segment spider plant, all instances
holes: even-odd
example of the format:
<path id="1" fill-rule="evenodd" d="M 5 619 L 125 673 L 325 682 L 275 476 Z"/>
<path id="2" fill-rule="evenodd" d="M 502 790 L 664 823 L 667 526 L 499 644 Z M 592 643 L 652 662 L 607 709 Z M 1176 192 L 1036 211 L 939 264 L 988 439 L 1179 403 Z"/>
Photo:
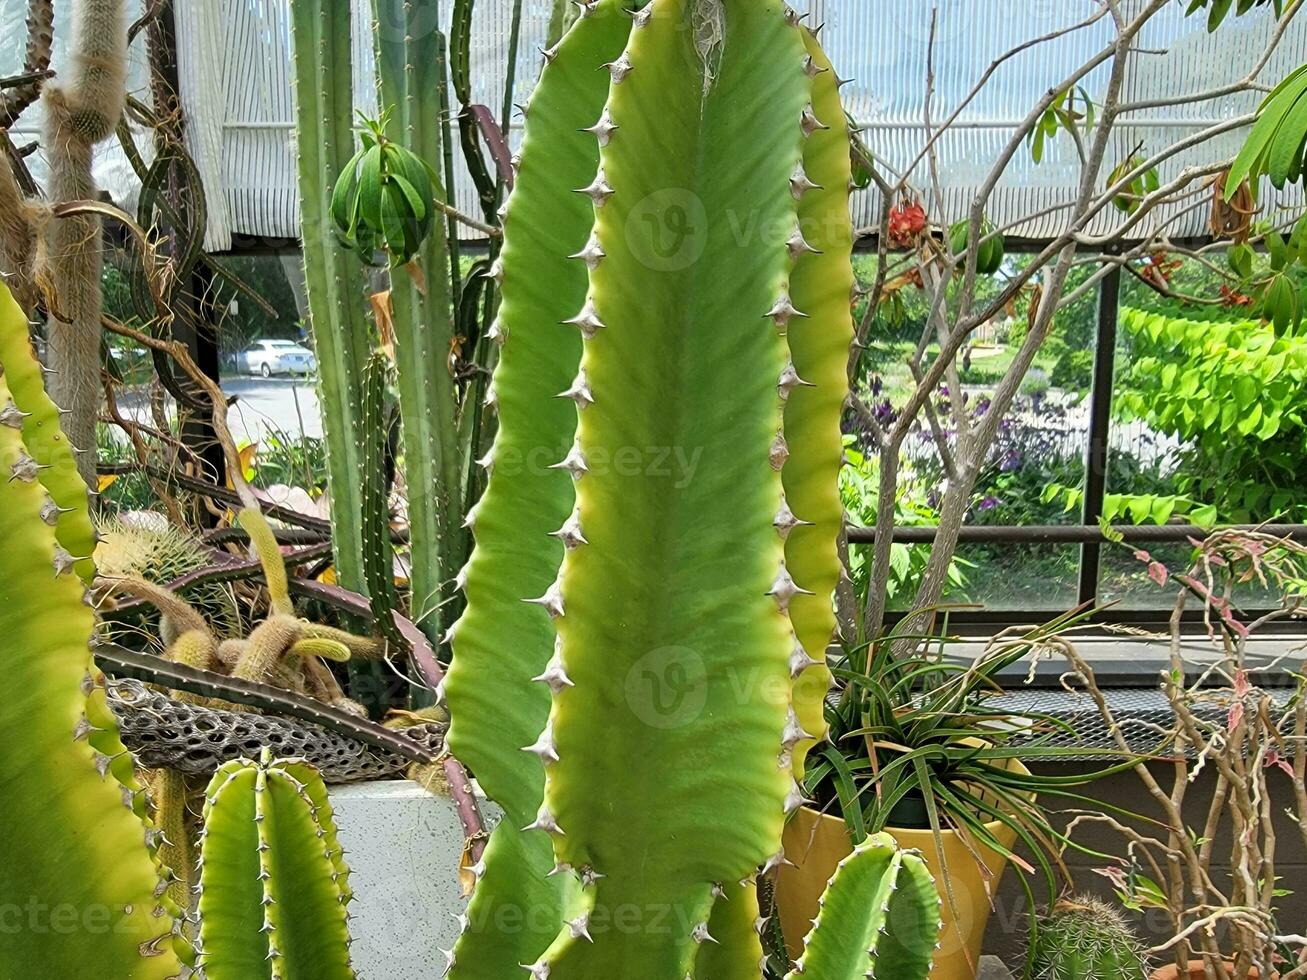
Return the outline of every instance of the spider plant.
<path id="1" fill-rule="evenodd" d="M 1002 692 L 1001 674 L 1023 660 L 1034 661 L 1058 651 L 1064 633 L 1081 624 L 1093 612 L 1083 606 L 1040 626 L 1009 629 L 993 638 L 978 658 L 950 655 L 949 647 L 962 641 L 944 632 L 910 636 L 893 627 L 877 641 L 848 649 L 834 672 L 841 689 L 827 707 L 832 739 L 813 754 L 803 783 L 816 808 L 840 813 L 855 844 L 887 828 L 931 831 L 942 864 L 942 834 L 953 832 L 1017 865 L 1032 911 L 1036 903 L 1027 875 L 1040 874 L 1051 896 L 1070 877 L 1061 855 L 1074 844 L 1051 820 L 1039 798 L 1082 800 L 1076 791 L 1093 780 L 1130 768 L 1134 760 L 1115 762 L 1089 773 L 1031 772 L 1021 763 L 1083 757 L 1084 749 L 1050 744 L 1056 735 L 1073 731 L 1067 723 L 1049 714 L 1031 711 L 1014 712 L 993 701 Z M 929 610 L 932 621 L 949 612 L 943 607 Z"/>

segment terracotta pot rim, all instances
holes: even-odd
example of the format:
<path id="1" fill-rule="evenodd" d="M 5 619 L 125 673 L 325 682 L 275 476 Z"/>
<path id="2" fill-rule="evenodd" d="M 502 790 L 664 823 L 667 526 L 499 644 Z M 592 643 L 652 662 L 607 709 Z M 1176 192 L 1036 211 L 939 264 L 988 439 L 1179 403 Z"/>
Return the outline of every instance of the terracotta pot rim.
<path id="1" fill-rule="evenodd" d="M 920 834 L 928 835 L 932 834 L 931 828 L 915 828 L 886 826 L 883 831 L 892 836 L 903 834 Z M 821 821 L 832 821 L 844 824 L 843 818 L 836 814 L 826 813 L 805 805 L 801 809 L 813 814 Z M 999 820 L 985 822 L 984 826 L 991 831 L 1002 828 L 1005 824 Z M 951 828 L 942 828 L 940 832 L 942 836 L 948 837 L 957 836 L 958 832 Z"/>

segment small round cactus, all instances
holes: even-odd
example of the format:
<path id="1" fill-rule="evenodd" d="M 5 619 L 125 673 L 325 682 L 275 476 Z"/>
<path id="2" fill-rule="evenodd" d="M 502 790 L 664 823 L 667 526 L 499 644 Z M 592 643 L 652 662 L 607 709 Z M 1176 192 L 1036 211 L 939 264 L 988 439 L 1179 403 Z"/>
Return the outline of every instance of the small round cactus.
<path id="1" fill-rule="evenodd" d="M 1050 912 L 1040 918 L 1032 952 L 1032 976 L 1040 980 L 1092 980 L 1109 977 L 1119 980 L 1144 980 L 1148 975 L 1147 959 L 1142 946 L 1119 911 L 1114 907 L 1093 897 L 1079 896 L 1056 904 Z"/>

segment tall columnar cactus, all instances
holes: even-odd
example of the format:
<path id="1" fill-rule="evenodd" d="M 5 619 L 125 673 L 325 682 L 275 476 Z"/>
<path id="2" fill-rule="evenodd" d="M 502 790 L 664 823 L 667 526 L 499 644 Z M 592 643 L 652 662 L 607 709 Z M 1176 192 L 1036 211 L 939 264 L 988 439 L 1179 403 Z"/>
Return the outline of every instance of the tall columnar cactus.
<path id="1" fill-rule="evenodd" d="M 1147 957 L 1142 944 L 1133 933 L 1118 910 L 1096 898 L 1085 896 L 1060 902 L 1046 915 L 1040 917 L 1030 953 L 1031 976 L 1039 980 L 1092 980 L 1103 976 L 1123 980 L 1143 980 L 1149 973 Z"/>
<path id="2" fill-rule="evenodd" d="M 37 478 L 47 495 L 41 510 L 41 519 L 53 527 L 58 544 L 58 558 L 61 565 L 71 564 L 88 584 L 94 576 L 93 554 L 96 544 L 96 534 L 90 517 L 87 486 L 80 475 L 75 452 L 60 425 L 60 412 L 45 390 L 41 366 L 32 349 L 26 317 L 7 288 L 0 283 L 0 364 L 10 393 L 0 404 L 0 423 L 18 427 Z"/>
<path id="3" fill-rule="evenodd" d="M 47 124 L 43 144 L 50 167 L 49 197 L 55 203 L 93 199 L 98 195 L 92 174 L 93 148 L 114 132 L 122 113 L 126 93 L 127 49 L 126 4 L 121 0 L 81 0 L 74 4 L 74 33 L 70 54 L 70 68 L 58 83 L 46 84 L 43 96 Z M 80 455 L 76 463 L 83 479 L 89 486 L 95 482 L 95 428 L 101 396 L 99 371 L 102 303 L 101 280 L 103 250 L 100 220 L 90 214 L 51 221 L 47 246 L 54 295 L 48 334 L 48 365 L 51 369 L 50 394 L 63 411 L 62 427 Z"/>
<path id="4" fill-rule="evenodd" d="M 373 329 L 367 317 L 367 289 L 361 264 L 336 235 L 329 207 L 330 191 L 353 154 L 353 122 L 351 5 L 333 0 L 293 0 L 291 6 L 295 68 L 296 126 L 302 225 L 302 245 L 309 306 L 319 370 L 328 470 L 337 580 L 346 588 L 364 593 L 362 546 L 362 480 L 382 480 L 382 473 L 368 472 L 362 464 L 363 444 L 362 394 L 365 369 L 372 346 Z"/>
<path id="5" fill-rule="evenodd" d="M 940 898 L 934 882 L 920 854 L 899 850 L 892 838 L 884 834 L 871 836 L 841 861 L 822 898 L 821 908 L 807 939 L 805 950 L 786 980 L 924 980 L 928 976 L 940 928 Z"/>
<path id="6" fill-rule="evenodd" d="M 0 896 L 4 896 L 3 940 L 0 944 L 0 976 L 111 976 L 147 980 L 177 976 L 181 967 L 168 944 L 173 921 L 159 909 L 160 880 L 146 850 L 156 842 L 139 816 L 144 806 L 139 794 L 127 794 L 138 815 L 125 807 L 122 782 L 131 785 L 132 762 L 119 741 L 101 689 L 82 692 L 91 666 L 88 645 L 94 624 L 79 580 L 55 560 L 59 547 L 53 529 L 41 518 L 47 499 L 21 437 L 21 427 L 12 416 L 0 423 L 0 539 L 0 630 L 7 639 L 1 665 L 5 691 L 0 710 L 0 837 L 4 842 L 4 860 L 0 862 Z M 0 405 L 11 398 L 4 378 L 0 377 Z"/>
<path id="7" fill-rule="evenodd" d="M 410 268 L 391 270 L 397 384 L 401 417 L 410 537 L 412 617 L 433 641 L 446 630 L 439 610 L 462 560 L 465 532 L 458 526 L 465 464 L 455 426 L 456 396 L 448 359 L 454 336 L 447 239 L 439 233 L 428 236 Z M 394 137 L 435 171 L 441 168 L 446 127 L 440 105 L 443 39 L 438 29 L 438 4 L 431 0 L 374 0 L 380 102 L 391 109 Z M 438 199 L 446 195 L 437 187 Z"/>
<path id="8" fill-rule="evenodd" d="M 471 516 L 477 546 L 464 577 L 468 608 L 453 630 L 455 659 L 445 690 L 453 716 L 450 744 L 505 809 L 453 968 L 454 977 L 513 977 L 510 955 L 534 977 L 757 978 L 755 875 L 778 866 L 784 814 L 802 803 L 792 771 L 821 732 L 820 700 L 829 679 L 822 654 L 833 630 L 832 592 L 840 572 L 837 555 L 839 427 L 849 337 L 848 135 L 834 76 L 812 39 L 779 0 L 600 0 L 589 4 L 555 50 L 526 112 L 527 134 L 505 220 L 499 362 L 493 386 L 500 417 L 488 491 Z M 561 928 L 537 914 L 529 936 L 480 912 L 513 905 L 535 912 L 547 870 L 571 892 L 558 895 Z M 484 948 L 503 950 L 502 963 L 485 960 Z"/>
<path id="9" fill-rule="evenodd" d="M 266 753 L 261 763 L 236 759 L 217 770 L 207 790 L 202 835 L 199 906 L 201 951 L 200 961 L 208 980 L 347 980 L 355 975 L 350 967 L 347 909 L 352 894 L 325 787 L 315 770 L 300 761 L 270 761 Z"/>

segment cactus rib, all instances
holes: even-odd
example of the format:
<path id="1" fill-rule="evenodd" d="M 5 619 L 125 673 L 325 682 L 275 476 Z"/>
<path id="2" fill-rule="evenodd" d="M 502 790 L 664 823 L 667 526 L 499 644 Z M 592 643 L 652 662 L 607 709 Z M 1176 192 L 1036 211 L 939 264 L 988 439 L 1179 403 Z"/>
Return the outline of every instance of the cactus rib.
<path id="1" fill-rule="evenodd" d="M 843 451 L 840 418 L 848 394 L 847 363 L 854 332 L 850 304 L 855 282 L 851 261 L 852 227 L 848 221 L 851 168 L 846 117 L 839 98 L 837 77 L 810 31 L 803 31 L 812 83 L 812 114 L 804 117 L 804 147 L 799 196 L 799 220 L 788 244 L 795 261 L 790 290 L 792 302 L 807 315 L 791 322 L 788 335 L 792 369 L 781 382 L 786 399 L 785 426 L 790 455 L 782 472 L 787 510 L 796 523 L 786 533 L 786 564 L 797 583 L 811 594 L 796 595 L 790 611 L 799 645 L 792 665 L 794 710 L 804 729 L 818 739 L 825 736 L 824 700 L 833 678 L 825 663 L 825 651 L 837 627 L 832 598 L 842 571 L 837 542 L 845 516 L 837 485 Z M 803 740 L 793 754 L 796 780 L 802 777 L 805 757 L 815 741 Z"/>
<path id="2" fill-rule="evenodd" d="M 589 296 L 572 320 L 586 340 L 579 379 L 591 395 L 580 411 L 577 442 L 559 464 L 573 474 L 584 544 L 566 554 L 557 586 L 544 595 L 557 621 L 567 685 L 558 686 L 548 730 L 556 761 L 547 758 L 546 802 L 534 825 L 551 830 L 559 859 L 579 871 L 596 921 L 609 922 L 628 908 L 671 910 L 661 928 L 592 930 L 592 941 L 563 934 L 542 963 L 554 978 L 617 976 L 683 980 L 709 931 L 708 914 L 721 887 L 751 877 L 777 850 L 789 780 L 789 657 L 794 637 L 787 613 L 794 589 L 773 524 L 780 502 L 785 443 L 777 381 L 787 360 L 783 332 L 790 266 L 786 245 L 769 231 L 795 225 L 797 211 L 788 180 L 800 162 L 800 113 L 809 100 L 801 38 L 776 2 L 657 0 L 639 14 L 626 51 L 608 67 L 612 84 L 607 107 L 590 128 L 600 146 L 600 170 L 583 190 L 595 206 L 595 240 L 604 257 L 591 268 Z M 674 466 L 629 461 L 635 453 L 666 451 Z M 684 30 L 688 18 L 711 20 L 706 29 Z M 651 792 L 678 805 L 650 806 Z"/>
<path id="3" fill-rule="evenodd" d="M 18 422 L 26 452 L 35 465 L 37 478 L 49 496 L 41 510 L 42 519 L 53 525 L 59 546 L 64 554 L 71 557 L 78 574 L 88 585 L 96 574 L 92 558 L 97 537 L 90 516 L 87 486 L 81 478 L 73 448 L 61 429 L 58 409 L 45 390 L 41 366 L 31 346 L 27 318 L 8 289 L 0 284 L 0 367 L 3 371 L 9 393 L 0 403 L 0 423 L 11 426 Z"/>

